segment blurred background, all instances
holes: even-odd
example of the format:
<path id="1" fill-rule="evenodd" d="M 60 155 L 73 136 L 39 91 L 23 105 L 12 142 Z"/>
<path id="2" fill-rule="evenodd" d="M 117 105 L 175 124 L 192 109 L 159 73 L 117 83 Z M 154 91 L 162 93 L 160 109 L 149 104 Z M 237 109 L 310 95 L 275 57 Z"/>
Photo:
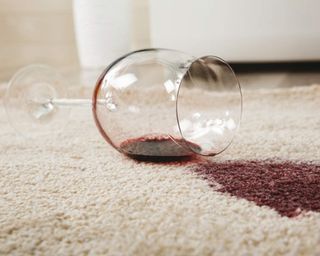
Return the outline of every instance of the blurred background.
<path id="1" fill-rule="evenodd" d="M 217 55 L 227 60 L 234 68 L 243 86 L 253 88 L 304 85 L 320 83 L 320 2 L 316 0 L 283 0 L 279 1 L 233 0 L 111 0 L 44 0 L 40 1 L 34 0 L 23 1 L 19 0 L 0 0 L 0 83 L 4 84 L 19 68 L 32 63 L 42 63 L 50 65 L 62 72 L 72 84 L 80 84 L 86 86 L 93 86 L 98 75 L 111 61 L 132 50 L 149 47 L 161 47 L 177 49 L 199 56 L 209 54 Z"/>

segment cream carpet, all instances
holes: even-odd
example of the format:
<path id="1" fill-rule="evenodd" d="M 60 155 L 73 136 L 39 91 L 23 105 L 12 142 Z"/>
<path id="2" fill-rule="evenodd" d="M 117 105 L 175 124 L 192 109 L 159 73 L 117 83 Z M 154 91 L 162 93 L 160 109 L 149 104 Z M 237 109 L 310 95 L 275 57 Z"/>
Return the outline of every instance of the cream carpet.
<path id="1" fill-rule="evenodd" d="M 59 137 L 45 140 L 24 141 L 16 136 L 8 124 L 2 108 L 0 108 L 0 143 L 1 147 L 0 166 L 0 255 L 186 255 L 320 255 L 320 212 L 308 212 L 293 218 L 283 217 L 275 210 L 265 206 L 261 207 L 250 201 L 217 191 L 208 185 L 207 181 L 193 171 L 195 163 L 165 164 L 138 163 L 121 155 L 104 142 L 94 126 L 90 111 L 73 111 L 72 118 L 64 131 Z M 257 90 L 244 92 L 244 115 L 241 129 L 234 143 L 226 152 L 209 160 L 215 162 L 223 162 L 227 160 L 254 160 L 273 159 L 277 161 L 301 161 L 320 165 L 320 85 L 287 89 Z"/>

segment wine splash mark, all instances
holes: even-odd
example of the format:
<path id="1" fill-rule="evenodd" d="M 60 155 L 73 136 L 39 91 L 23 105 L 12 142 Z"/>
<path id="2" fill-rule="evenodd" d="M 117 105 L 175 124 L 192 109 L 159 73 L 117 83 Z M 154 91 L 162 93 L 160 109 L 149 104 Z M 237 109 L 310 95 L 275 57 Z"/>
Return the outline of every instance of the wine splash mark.
<path id="1" fill-rule="evenodd" d="M 149 162 L 166 163 L 188 163 L 198 161 L 201 159 L 188 148 L 200 151 L 200 147 L 196 144 L 179 139 L 172 140 L 171 137 L 164 135 L 147 135 L 140 137 L 136 138 L 127 140 L 120 144 L 120 151 L 129 157 L 139 161 Z"/>
<path id="2" fill-rule="evenodd" d="M 254 202 L 259 206 L 267 206 L 277 211 L 281 216 L 292 217 L 311 211 L 320 212 L 320 165 L 308 163 L 283 162 L 263 161 L 226 161 L 228 162 L 216 163 L 212 162 L 198 165 L 193 170 L 207 180 L 212 187 L 217 183 L 221 185 L 216 191 L 225 193 Z"/>

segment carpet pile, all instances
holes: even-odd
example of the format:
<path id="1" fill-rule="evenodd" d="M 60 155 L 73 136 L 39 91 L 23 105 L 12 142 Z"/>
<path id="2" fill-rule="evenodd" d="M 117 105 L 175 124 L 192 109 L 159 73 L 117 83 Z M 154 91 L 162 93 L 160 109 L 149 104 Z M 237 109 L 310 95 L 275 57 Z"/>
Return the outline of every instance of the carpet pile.
<path id="1" fill-rule="evenodd" d="M 320 255 L 320 224 L 319 193 L 311 189 L 319 187 L 320 169 L 320 86 L 314 85 L 294 88 L 244 91 L 244 114 L 241 128 L 233 144 L 227 151 L 213 158 L 187 162 L 165 164 L 140 162 L 128 158 L 117 152 L 102 139 L 93 122 L 90 111 L 73 111 L 67 127 L 56 137 L 44 139 L 40 137 L 32 141 L 19 138 L 8 124 L 4 111 L 0 107 L 0 143 L 1 147 L 0 166 L 0 254 L 23 255 L 219 255 Z M 250 176 L 261 173 L 254 184 Z M 273 205 L 268 198 L 274 199 L 279 207 Z M 305 193 L 308 201 L 301 199 L 301 193 Z M 301 189 L 289 189 L 300 185 Z"/>

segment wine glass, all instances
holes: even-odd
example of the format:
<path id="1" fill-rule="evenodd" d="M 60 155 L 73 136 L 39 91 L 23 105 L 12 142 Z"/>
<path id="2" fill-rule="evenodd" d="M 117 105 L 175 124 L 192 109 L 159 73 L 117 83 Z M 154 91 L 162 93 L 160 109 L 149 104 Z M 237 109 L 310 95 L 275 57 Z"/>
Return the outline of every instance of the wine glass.
<path id="1" fill-rule="evenodd" d="M 214 156 L 224 151 L 232 142 L 240 123 L 242 111 L 242 97 L 240 85 L 231 67 L 223 59 L 213 56 L 206 56 L 198 58 L 179 51 L 166 49 L 144 49 L 128 53 L 112 62 L 103 72 L 98 79 L 94 89 L 92 99 L 73 99 L 68 97 L 67 86 L 63 77 L 51 68 L 41 65 L 31 65 L 20 70 L 10 80 L 4 102 L 9 121 L 14 128 L 22 135 L 26 137 L 36 136 L 41 133 L 50 133 L 62 130 L 68 119 L 68 114 L 71 106 L 91 106 L 96 125 L 104 139 L 118 151 L 132 157 L 156 159 L 173 158 L 194 155 Z"/>

